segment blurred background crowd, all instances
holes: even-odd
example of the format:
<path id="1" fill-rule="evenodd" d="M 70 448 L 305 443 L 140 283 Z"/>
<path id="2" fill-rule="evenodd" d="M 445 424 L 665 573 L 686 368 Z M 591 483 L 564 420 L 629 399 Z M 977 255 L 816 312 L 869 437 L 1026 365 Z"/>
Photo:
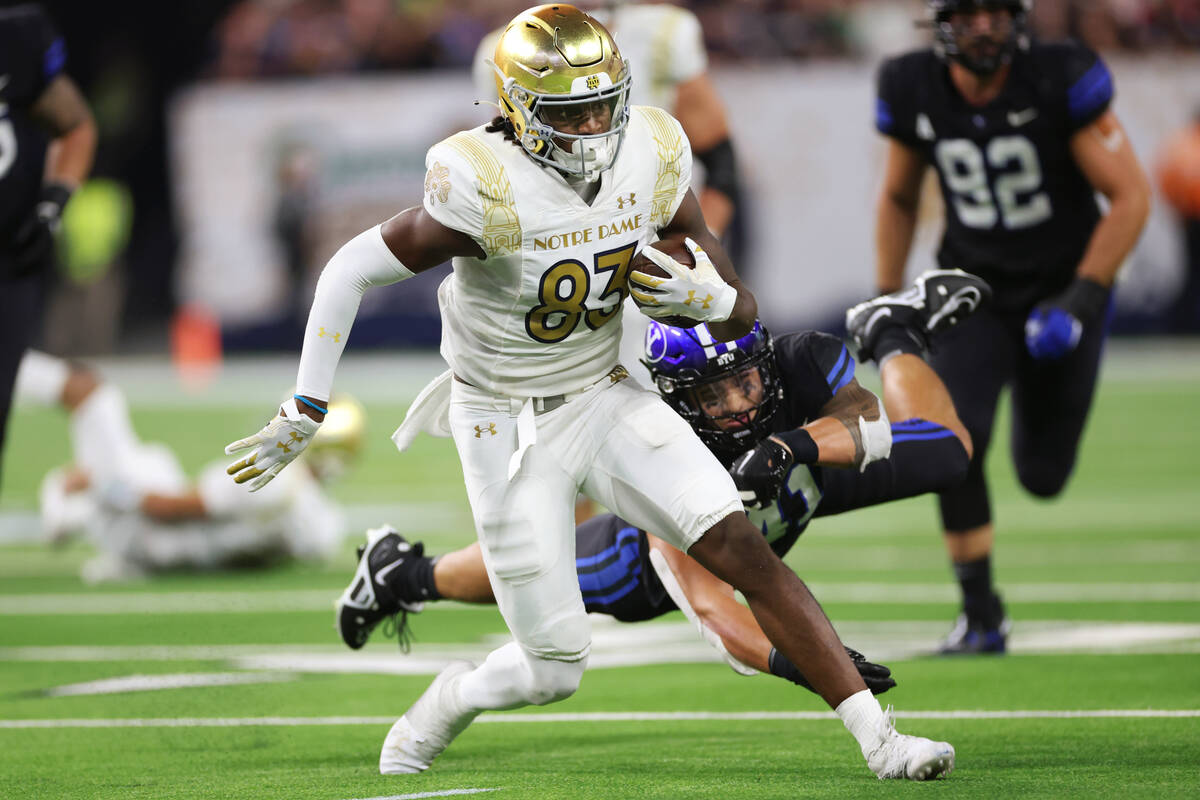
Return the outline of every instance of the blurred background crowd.
<path id="1" fill-rule="evenodd" d="M 203 149 L 204 132 L 172 122 L 179 97 L 200 88 L 226 87 L 230 99 L 247 87 L 278 86 L 280 92 L 322 80 L 344 80 L 360 73 L 377 82 L 426 75 L 466 75 L 479 40 L 529 3 L 497 0 L 178 0 L 169 2 L 45 0 L 44 4 L 67 41 L 70 73 L 84 91 L 95 113 L 101 137 L 91 189 L 76 198 L 62 246 L 63 276 L 48 321 L 45 348 L 64 355 L 163 350 L 170 328 L 209 330 L 204 305 L 190 303 L 180 265 L 187 261 L 189 215 L 181 210 L 180 173 L 195 175 L 197 167 L 179 168 L 183 148 Z M 729 75 L 726 87 L 749 70 L 795 65 L 815 72 L 848 63 L 861 65 L 864 97 L 869 97 L 871 72 L 881 56 L 928 42 L 929 33 L 913 23 L 925 17 L 921 0 L 693 0 L 682 3 L 700 19 L 713 72 Z M 1151 65 L 1200 53 L 1200 0 L 1035 0 L 1032 24 L 1039 37 L 1079 37 L 1111 59 Z M 309 140 L 276 138 L 269 166 L 277 196 L 269 199 L 272 226 L 294 286 L 270 302 L 291 307 L 282 315 L 295 317 L 310 295 L 311 277 L 330 252 L 295 253 L 296 227 L 304 224 L 307 184 L 315 165 Z M 223 332 L 227 346 L 294 348 L 297 339 L 283 336 L 237 336 L 237 324 Z M 1125 327 L 1132 331 L 1183 330 L 1152 309 Z M 1200 110 L 1200 93 L 1182 97 L 1173 91 L 1148 101 Z M 422 113 L 422 108 L 399 105 L 389 111 L 401 118 Z M 263 255 L 247 251 L 242 269 L 254 270 Z M 404 154 L 420 172 L 423 149 Z M 1182 244 L 1169 258 L 1184 259 Z M 347 239 L 355 229 L 328 235 Z M 1159 125 L 1180 129 L 1173 118 Z M 407 344 L 431 344 L 418 336 Z M 1118 69 L 1118 98 L 1124 87 Z M 1154 155 L 1142 153 L 1151 169 Z"/>

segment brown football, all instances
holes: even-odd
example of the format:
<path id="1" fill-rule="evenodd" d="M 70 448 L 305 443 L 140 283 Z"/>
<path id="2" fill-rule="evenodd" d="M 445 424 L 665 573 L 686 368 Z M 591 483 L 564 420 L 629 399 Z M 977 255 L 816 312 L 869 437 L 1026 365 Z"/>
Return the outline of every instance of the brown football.
<path id="1" fill-rule="evenodd" d="M 647 246 L 652 247 L 668 255 L 688 268 L 694 268 L 695 262 L 691 252 L 687 247 L 683 237 L 664 239 Z M 638 271 L 655 277 L 664 278 L 670 277 L 664 270 L 644 255 L 644 248 L 634 256 L 631 265 L 631 271 Z M 667 318 L 657 318 L 660 322 L 677 327 L 693 327 L 701 323 L 696 320 L 680 316 L 674 316 Z M 634 300 L 645 314 L 645 309 L 635 296 Z"/>

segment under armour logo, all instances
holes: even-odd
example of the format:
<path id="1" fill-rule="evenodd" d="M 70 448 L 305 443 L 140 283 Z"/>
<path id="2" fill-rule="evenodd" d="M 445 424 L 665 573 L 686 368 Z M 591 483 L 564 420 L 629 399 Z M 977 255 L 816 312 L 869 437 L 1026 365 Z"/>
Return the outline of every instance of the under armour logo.
<path id="1" fill-rule="evenodd" d="M 586 85 L 589 90 L 593 90 L 598 88 L 600 83 L 600 79 L 598 75 L 589 75 L 586 80 Z"/>
<path id="2" fill-rule="evenodd" d="M 331 337 L 335 343 L 340 343 L 341 333 L 339 332 L 328 333 L 324 327 L 319 327 L 317 334 L 318 338 Z"/>
<path id="3" fill-rule="evenodd" d="M 293 430 L 290 434 L 290 442 L 279 442 L 275 445 L 285 453 L 291 454 L 292 450 L 290 446 L 303 441 L 304 437 Z"/>
<path id="4" fill-rule="evenodd" d="M 707 294 L 705 298 L 701 299 L 697 298 L 694 290 L 689 290 L 688 297 L 684 302 L 685 305 L 691 305 L 696 302 L 701 304 L 701 308 L 705 310 L 709 309 L 709 304 L 714 298 L 711 294 Z"/>
<path id="5" fill-rule="evenodd" d="M 489 422 L 485 428 L 478 425 L 474 426 L 475 434 L 475 438 L 481 438 L 483 433 L 489 433 L 493 436 L 497 435 L 497 431 L 494 423 Z"/>
<path id="6" fill-rule="evenodd" d="M 617 197 L 617 202 L 619 210 L 623 210 L 627 204 L 630 206 L 636 205 L 636 199 L 635 201 L 636 192 L 630 192 L 627 198 L 620 196 Z"/>

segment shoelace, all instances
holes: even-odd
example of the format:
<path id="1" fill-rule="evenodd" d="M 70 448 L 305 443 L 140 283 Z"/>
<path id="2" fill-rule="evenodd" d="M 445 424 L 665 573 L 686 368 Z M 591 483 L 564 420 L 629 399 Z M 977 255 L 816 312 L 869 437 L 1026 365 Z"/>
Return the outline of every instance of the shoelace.
<path id="1" fill-rule="evenodd" d="M 407 624 L 407 610 L 401 609 L 396 613 L 384 618 L 382 630 L 385 636 L 389 638 L 396 636 L 400 651 L 404 654 L 409 654 L 414 637 L 412 631 Z"/>

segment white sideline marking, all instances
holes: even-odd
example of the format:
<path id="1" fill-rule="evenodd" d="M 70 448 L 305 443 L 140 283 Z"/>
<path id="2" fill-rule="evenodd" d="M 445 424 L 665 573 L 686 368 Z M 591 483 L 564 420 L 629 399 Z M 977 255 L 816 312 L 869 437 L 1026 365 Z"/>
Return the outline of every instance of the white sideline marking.
<path id="1" fill-rule="evenodd" d="M 0 729 L 117 728 L 258 727 L 283 726 L 391 725 L 395 720 L 394 716 L 336 716 L 328 717 L 180 718 L 74 719 L 46 719 L 0 720 Z M 477 718 L 474 723 L 572 723 L 690 721 L 818 721 L 839 719 L 833 711 L 797 712 L 623 712 L 486 714 Z M 1169 718 L 1200 718 L 1200 709 L 1110 709 L 1106 710 L 1022 710 L 1000 711 L 964 710 L 894 712 L 897 719 L 954 720 L 1043 719 L 1099 719 L 1122 718 L 1150 719 Z"/>
<path id="2" fill-rule="evenodd" d="M 0 647 L 0 662 L 219 661 L 234 669 L 333 674 L 433 675 L 456 659 L 482 660 L 490 651 L 508 641 L 507 635 L 492 635 L 470 644 L 416 644 L 412 653 L 403 657 L 392 642 L 384 639 L 362 651 L 352 652 L 340 645 L 102 646 L 52 646 Z M 1084 622 L 1064 621 L 1018 621 L 1009 640 L 1009 653 L 1020 655 L 1071 653 L 1200 653 L 1200 623 Z M 601 668 L 652 664 L 720 662 L 719 655 L 696 635 L 694 627 L 682 620 L 628 625 L 601 617 L 593 619 L 593 644 L 588 667 Z M 881 662 L 928 655 L 947 630 L 944 622 L 846 622 L 836 625 L 844 641 Z"/>
<path id="3" fill-rule="evenodd" d="M 338 592 L 334 590 L 286 590 L 253 592 L 95 592 L 52 594 L 0 594 L 0 615 L 106 615 L 204 613 L 265 613 L 285 611 L 331 611 Z M 1011 583 L 1004 586 L 1005 600 L 1011 603 L 1178 602 L 1200 602 L 1200 582 L 1148 583 Z M 933 605 L 955 604 L 959 602 L 959 587 L 948 584 L 822 583 L 809 583 L 814 594 L 826 603 Z M 478 609 L 482 606 L 440 601 L 435 608 L 459 610 Z"/>
<path id="4" fill-rule="evenodd" d="M 45 691 L 45 695 L 53 697 L 110 694 L 183 688 L 239 685 L 282 682 L 296 680 L 298 675 L 290 673 L 268 672 L 247 672 L 227 673 L 179 673 L 159 675 L 148 675 L 138 674 L 53 687 Z"/>
<path id="5" fill-rule="evenodd" d="M 417 800 L 421 798 L 425 798 L 474 794 L 499 791 L 500 787 L 494 788 L 480 788 L 456 789 L 410 794 L 381 796 L 377 797 L 353 799 L 356 800 Z"/>

